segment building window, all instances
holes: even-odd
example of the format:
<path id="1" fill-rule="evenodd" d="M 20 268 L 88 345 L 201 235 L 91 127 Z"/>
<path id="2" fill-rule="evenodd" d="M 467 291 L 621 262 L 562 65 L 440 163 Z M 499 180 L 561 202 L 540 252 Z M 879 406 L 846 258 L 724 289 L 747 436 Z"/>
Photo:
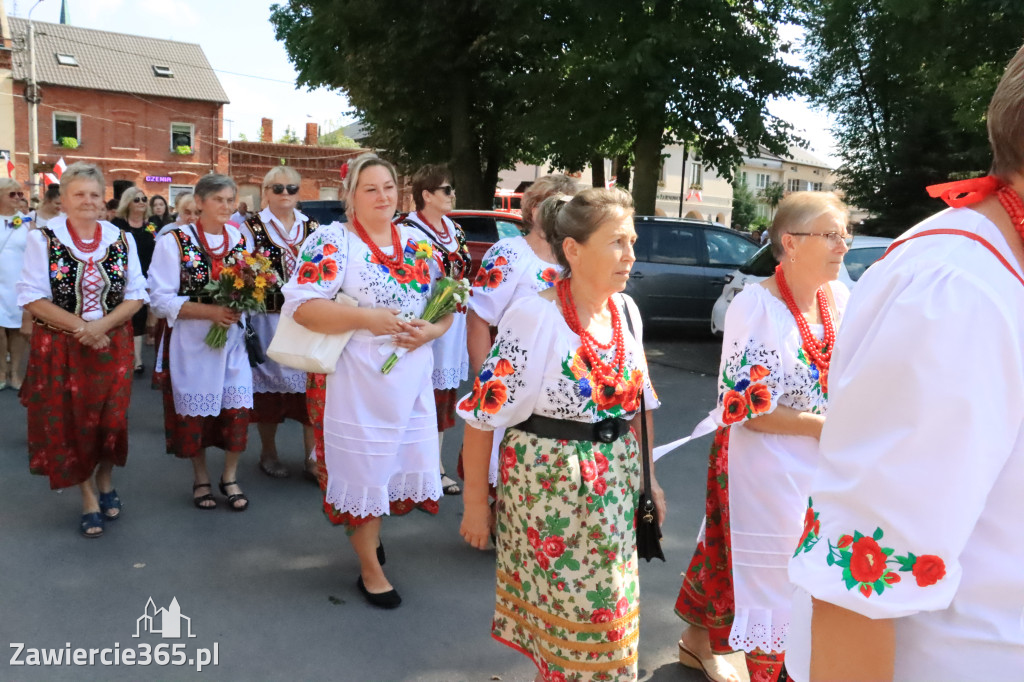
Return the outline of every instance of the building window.
<path id="1" fill-rule="evenodd" d="M 173 207 L 179 194 L 186 193 L 191 193 L 193 189 L 193 185 L 179 185 L 171 184 L 168 189 L 169 197 L 169 203 L 173 211 Z"/>
<path id="2" fill-rule="evenodd" d="M 703 182 L 703 170 L 701 162 L 694 162 L 690 164 L 690 187 L 698 186 L 702 186 Z"/>
<path id="3" fill-rule="evenodd" d="M 770 174 L 758 173 L 756 175 L 756 189 L 763 189 L 767 187 L 770 181 Z"/>
<path id="4" fill-rule="evenodd" d="M 812 187 L 813 191 L 822 191 L 823 187 L 823 183 L 819 182 L 815 182 L 817 183 L 813 183 Z"/>
<path id="5" fill-rule="evenodd" d="M 63 53 L 56 53 L 56 59 L 59 65 L 65 66 L 69 66 L 78 67 L 79 65 L 74 55 Z"/>
<path id="6" fill-rule="evenodd" d="M 171 123 L 170 148 L 171 151 L 178 151 L 182 148 L 187 147 L 194 152 L 194 125 L 187 123 Z"/>
<path id="7" fill-rule="evenodd" d="M 761 203 L 756 204 L 756 213 L 757 217 L 766 219 L 770 219 L 770 208 L 767 204 Z"/>
<path id="8" fill-rule="evenodd" d="M 163 78 L 173 78 L 174 76 L 173 72 L 169 66 L 163 66 L 153 65 L 152 68 L 155 76 Z"/>
<path id="9" fill-rule="evenodd" d="M 800 191 L 800 180 L 796 179 L 790 179 L 788 182 L 788 191 L 793 192 Z"/>
<path id="10" fill-rule="evenodd" d="M 80 130 L 81 128 L 80 114 L 61 112 L 53 112 L 53 144 L 60 145 L 64 139 L 72 139 L 79 143 L 81 142 Z"/>

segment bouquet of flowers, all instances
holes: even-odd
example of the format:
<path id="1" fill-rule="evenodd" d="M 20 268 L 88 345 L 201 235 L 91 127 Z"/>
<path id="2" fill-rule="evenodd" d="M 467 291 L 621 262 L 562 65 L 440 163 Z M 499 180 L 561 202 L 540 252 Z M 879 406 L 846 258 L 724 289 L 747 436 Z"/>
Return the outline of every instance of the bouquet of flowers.
<path id="1" fill-rule="evenodd" d="M 434 323 L 445 316 L 454 312 L 458 306 L 465 304 L 468 299 L 470 285 L 467 279 L 454 279 L 450 277 L 444 277 L 437 281 L 432 295 L 421 317 L 425 322 Z M 404 348 L 398 348 L 390 356 L 381 368 L 381 372 L 386 375 L 391 371 L 399 359 L 408 351 Z"/>
<path id="2" fill-rule="evenodd" d="M 238 256 L 228 256 L 225 260 L 218 279 L 207 284 L 203 292 L 210 295 L 214 303 L 241 312 L 264 312 L 266 295 L 279 285 L 280 278 L 272 268 L 270 260 L 262 255 L 246 252 Z M 217 324 L 213 324 L 205 339 L 208 346 L 215 349 L 223 348 L 227 340 L 227 329 Z"/>

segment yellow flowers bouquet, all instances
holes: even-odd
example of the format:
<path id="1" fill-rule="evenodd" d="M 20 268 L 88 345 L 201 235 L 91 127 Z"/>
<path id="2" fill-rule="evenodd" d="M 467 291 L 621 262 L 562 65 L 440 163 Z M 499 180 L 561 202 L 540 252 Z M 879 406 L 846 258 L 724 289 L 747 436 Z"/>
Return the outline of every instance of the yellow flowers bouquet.
<path id="1" fill-rule="evenodd" d="M 206 285 L 204 292 L 210 295 L 214 303 L 241 312 L 264 312 L 266 308 L 265 301 L 268 294 L 280 285 L 280 278 L 273 268 L 270 260 L 262 255 L 246 252 L 237 257 L 231 256 L 226 258 L 217 280 Z M 227 340 L 227 330 L 217 324 L 213 324 L 205 339 L 208 346 L 215 349 L 223 348 Z"/>

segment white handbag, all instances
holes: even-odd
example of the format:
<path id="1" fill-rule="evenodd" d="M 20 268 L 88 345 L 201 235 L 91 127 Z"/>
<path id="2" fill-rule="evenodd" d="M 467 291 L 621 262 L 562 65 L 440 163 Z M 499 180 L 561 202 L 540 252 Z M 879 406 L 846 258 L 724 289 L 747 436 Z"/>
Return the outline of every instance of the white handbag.
<path id="1" fill-rule="evenodd" d="M 338 334 L 325 334 L 312 331 L 296 322 L 291 316 L 281 313 L 276 332 L 267 350 L 267 355 L 274 361 L 286 366 L 314 373 L 329 374 L 334 373 L 341 353 L 354 332 L 353 330 Z M 338 293 L 333 300 L 337 303 L 354 307 L 359 304 L 356 299 L 344 293 Z"/>

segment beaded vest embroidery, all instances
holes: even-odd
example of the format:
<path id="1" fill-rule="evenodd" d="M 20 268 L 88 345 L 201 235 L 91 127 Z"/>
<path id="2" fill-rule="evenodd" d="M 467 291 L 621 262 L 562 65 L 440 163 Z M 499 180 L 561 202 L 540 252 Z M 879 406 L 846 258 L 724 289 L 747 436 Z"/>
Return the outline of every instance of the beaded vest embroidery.
<path id="1" fill-rule="evenodd" d="M 62 309 L 76 315 L 82 315 L 87 299 L 82 290 L 82 280 L 88 263 L 77 258 L 68 247 L 58 240 L 51 228 L 43 227 L 42 231 L 48 241 L 49 265 L 52 301 Z M 98 254 L 94 264 L 101 286 L 98 295 L 88 297 L 98 304 L 104 316 L 124 301 L 128 262 L 128 248 L 123 230 L 116 241 L 108 247 L 102 255 Z"/>
<path id="2" fill-rule="evenodd" d="M 468 273 L 471 261 L 471 257 L 463 230 L 459 224 L 452 221 L 453 228 L 452 233 L 456 243 L 455 248 L 449 251 L 452 246 L 442 243 L 432 229 L 425 229 L 417 222 L 407 217 L 402 224 L 419 229 L 425 233 L 435 248 L 444 254 L 443 262 L 445 276 L 455 279 L 460 279 Z"/>
<path id="3" fill-rule="evenodd" d="M 203 289 L 210 280 L 211 264 L 209 257 L 192 237 L 182 230 L 176 229 L 170 233 L 177 241 L 181 258 L 179 296 L 187 296 L 191 299 L 198 299 L 203 297 Z M 225 257 L 239 257 L 246 252 L 244 241 L 240 241 Z M 223 238 L 227 238 L 226 231 Z"/>
<path id="4" fill-rule="evenodd" d="M 295 258 L 289 253 L 287 249 L 280 246 L 270 238 L 267 228 L 258 214 L 254 214 L 246 223 L 254 237 L 254 251 L 263 253 L 272 263 L 274 268 L 281 276 L 282 284 L 288 280 L 294 272 L 295 266 Z M 297 245 L 298 248 L 320 225 L 312 219 L 302 224 L 302 233 Z"/>

